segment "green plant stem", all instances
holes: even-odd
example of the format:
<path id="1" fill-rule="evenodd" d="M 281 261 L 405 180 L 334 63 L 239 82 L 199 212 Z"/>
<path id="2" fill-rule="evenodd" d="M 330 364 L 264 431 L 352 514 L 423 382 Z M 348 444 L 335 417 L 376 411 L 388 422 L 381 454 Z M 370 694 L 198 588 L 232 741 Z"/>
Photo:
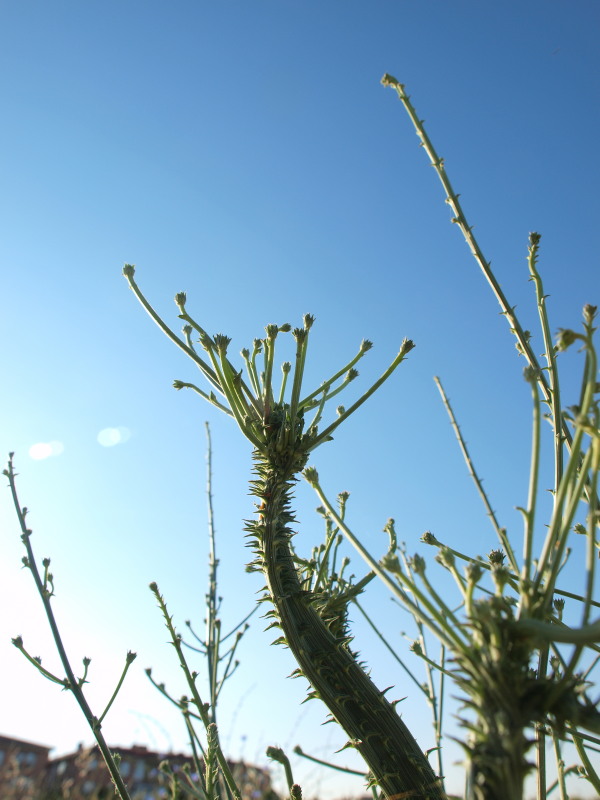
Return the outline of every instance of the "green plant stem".
<path id="1" fill-rule="evenodd" d="M 207 612 L 206 623 L 206 652 L 209 681 L 210 707 L 210 715 L 212 722 L 216 724 L 217 686 L 217 669 L 219 648 L 215 640 L 217 617 L 217 572 L 218 562 L 216 554 L 216 543 L 212 494 L 212 443 L 209 423 L 205 423 L 207 445 L 206 450 L 206 486 L 209 542 L 209 562 L 208 591 L 206 597 Z"/>
<path id="2" fill-rule="evenodd" d="M 294 783 L 293 773 L 289 759 L 282 748 L 271 746 L 267 748 L 266 755 L 273 760 L 281 764 L 284 768 L 288 789 L 290 793 Z"/>
<path id="3" fill-rule="evenodd" d="M 168 612 L 164 599 L 160 593 L 156 584 L 152 583 L 150 587 L 158 603 L 171 638 L 171 643 L 176 651 L 180 665 L 193 698 L 194 704 L 205 728 L 207 731 L 212 722 L 206 706 L 203 702 L 197 689 L 195 677 L 191 672 L 182 649 L 182 642 L 173 625 L 171 617 Z M 219 765 L 225 780 L 236 800 L 241 800 L 241 795 L 229 766 L 220 746 L 216 747 L 216 755 Z"/>
<path id="4" fill-rule="evenodd" d="M 400 570 L 394 574 L 423 606 L 426 611 L 408 597 L 406 591 L 398 586 L 390 577 L 386 571 L 371 555 L 339 516 L 324 493 L 319 483 L 317 474 L 315 470 L 307 470 L 304 475 L 316 492 L 331 518 L 347 539 L 360 554 L 364 560 L 394 595 L 399 597 L 403 605 L 414 616 L 419 619 L 449 648 L 464 651 L 468 650 L 468 642 L 461 637 L 460 626 L 451 626 L 445 617 L 416 585 L 414 581 L 409 580 Z"/>
<path id="5" fill-rule="evenodd" d="M 600 795 L 600 776 L 592 764 L 585 749 L 582 738 L 574 732 L 571 732 L 572 738 L 578 754 L 585 769 L 587 778 L 599 795 Z"/>
<path id="6" fill-rule="evenodd" d="M 395 90 L 410 118 L 423 147 L 443 186 L 447 202 L 454 215 L 452 220 L 460 229 L 470 250 L 496 297 L 504 315 L 509 323 L 529 364 L 537 371 L 538 379 L 547 402 L 551 402 L 550 391 L 547 380 L 541 370 L 539 363 L 529 342 L 529 338 L 516 316 L 491 268 L 491 263 L 487 261 L 468 223 L 459 200 L 459 195 L 455 193 L 445 169 L 444 161 L 437 153 L 405 90 L 405 86 L 389 74 L 384 74 L 381 83 Z"/>
<path id="7" fill-rule="evenodd" d="M 598 475 L 600 468 L 600 437 L 591 443 L 592 456 L 590 469 L 592 474 L 590 481 L 589 504 L 587 519 L 586 574 L 586 585 L 585 598 L 581 624 L 585 626 L 588 622 L 593 601 L 593 593 L 595 580 L 597 556 L 595 551 L 597 542 L 596 533 L 598 526 Z"/>
<path id="8" fill-rule="evenodd" d="M 255 471 L 258 477 L 254 484 L 254 492 L 261 500 L 258 521 L 249 523 L 248 530 L 254 538 L 261 566 L 266 577 L 269 596 L 275 608 L 285 639 L 301 670 L 317 694 L 350 737 L 350 742 L 364 758 L 385 797 L 428 798 L 441 798 L 445 796 L 429 763 L 401 718 L 357 663 L 344 642 L 335 637 L 321 618 L 313 604 L 311 593 L 302 589 L 290 548 L 291 531 L 288 526 L 294 519 L 291 509 L 291 491 L 296 474 L 303 465 L 294 460 L 278 467 L 266 461 L 260 453 L 255 453 Z"/>
<path id="9" fill-rule="evenodd" d="M 421 692 L 425 694 L 429 699 L 428 694 L 422 683 L 418 680 L 412 671 L 406 665 L 389 643 L 375 624 L 371 618 L 357 600 L 355 598 L 354 603 L 366 620 L 369 625 L 393 657 Z"/>
<path id="10" fill-rule="evenodd" d="M 556 350 L 552 338 L 546 304 L 546 297 L 544 293 L 542 280 L 537 267 L 540 235 L 531 232 L 528 256 L 528 262 L 531 278 L 534 282 L 538 308 L 538 313 L 543 335 L 546 361 L 548 366 L 549 386 L 551 400 L 550 404 L 554 434 L 554 494 L 556 497 L 562 476 L 564 445 L 559 383 L 559 373 L 556 361 Z"/>
<path id="11" fill-rule="evenodd" d="M 408 353 L 414 348 L 414 344 L 411 340 L 405 339 L 402 344 L 399 352 L 391 364 L 374 384 L 353 404 L 341 414 L 336 421 L 331 424 L 315 438 L 310 447 L 309 452 L 315 449 L 322 443 L 328 439 L 336 428 L 365 402 L 391 375 L 394 371 L 405 358 Z"/>
<path id="12" fill-rule="evenodd" d="M 133 659 L 130 658 L 130 654 L 128 652 L 126 659 L 126 663 L 122 673 L 116 687 L 103 712 L 98 719 L 98 724 L 101 724 L 111 707 L 116 698 L 119 691 L 120 690 Z"/>
<path id="13" fill-rule="evenodd" d="M 354 770 L 347 767 L 340 766 L 328 761 L 326 761 L 310 755 L 304 752 L 299 745 L 294 747 L 294 753 L 312 762 L 343 773 L 357 776 L 366 777 L 365 773 L 358 770 Z"/>
<path id="14" fill-rule="evenodd" d="M 319 388 L 311 393 L 300 402 L 301 408 L 312 407 L 310 403 L 341 377 L 351 370 L 371 347 L 371 342 L 363 342 L 358 353 L 353 359 L 340 369 Z"/>
<path id="15" fill-rule="evenodd" d="M 160 317 L 148 302 L 139 288 L 134 278 L 134 266 L 127 263 L 122 271 L 129 285 L 139 302 L 159 328 L 181 349 L 193 360 L 212 385 L 222 394 L 222 391 L 215 373 L 205 361 L 199 357 L 195 350 L 178 337 L 166 324 Z"/>
<path id="16" fill-rule="evenodd" d="M 535 727 L 536 762 L 537 770 L 537 800 L 546 800 L 547 765 L 546 764 L 546 726 L 542 723 L 537 723 Z M 546 642 L 540 649 L 538 656 L 538 676 L 546 676 L 547 672 L 549 656 L 549 646 Z"/>
<path id="17" fill-rule="evenodd" d="M 540 458 L 540 439 L 541 411 L 537 383 L 533 377 L 530 381 L 532 394 L 533 408 L 532 440 L 530 466 L 530 474 L 527 509 L 519 509 L 523 514 L 525 525 L 523 551 L 523 566 L 521 572 L 520 592 L 521 596 L 521 604 L 520 609 L 521 613 L 527 613 L 531 599 L 530 592 L 530 583 L 532 564 L 533 543 L 535 528 L 535 514 L 538 491 L 538 485 Z"/>
<path id="18" fill-rule="evenodd" d="M 506 533 L 506 529 L 500 526 L 483 485 L 482 480 L 477 473 L 459 425 L 451 405 L 439 378 L 435 375 L 434 380 L 441 396 L 470 475 L 476 486 L 498 538 L 508 557 L 513 570 L 517 575 L 519 571 L 518 562 Z"/>
<path id="19" fill-rule="evenodd" d="M 552 737 L 558 776 L 557 781 L 561 800 L 568 800 L 567 788 L 565 781 L 565 767 L 561 751 L 560 740 L 554 731 Z"/>
<path id="20" fill-rule="evenodd" d="M 3 472 L 8 478 L 13 502 L 18 518 L 22 534 L 21 538 L 27 552 L 28 564 L 43 604 L 46 615 L 60 659 L 66 674 L 66 688 L 71 691 L 80 707 L 95 738 L 117 792 L 121 800 L 131 800 L 127 788 L 119 771 L 115 760 L 107 744 L 101 731 L 101 723 L 93 713 L 75 676 L 71 667 L 54 614 L 51 604 L 51 595 L 46 590 L 39 572 L 30 540 L 32 531 L 27 528 L 24 511 L 19 501 L 17 494 L 13 464 L 13 452 L 9 457 L 8 469 Z"/>
<path id="21" fill-rule="evenodd" d="M 492 570 L 489 562 L 479 558 L 473 558 L 449 546 L 435 537 L 435 541 L 426 542 L 439 548 L 444 547 L 453 555 L 467 563 L 474 563 L 488 571 Z M 555 588 L 554 593 L 564 597 L 582 602 L 585 602 L 586 598 L 581 595 L 576 594 L 560 588 Z M 590 605 L 594 607 L 600 608 L 600 602 L 594 600 L 590 600 Z M 508 578 L 516 583 L 518 579 L 517 575 L 511 574 Z"/>

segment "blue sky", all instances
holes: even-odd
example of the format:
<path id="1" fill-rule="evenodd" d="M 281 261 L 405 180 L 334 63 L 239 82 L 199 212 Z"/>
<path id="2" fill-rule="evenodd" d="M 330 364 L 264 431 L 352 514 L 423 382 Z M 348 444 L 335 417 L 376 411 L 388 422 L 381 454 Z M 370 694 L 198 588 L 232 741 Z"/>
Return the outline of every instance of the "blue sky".
<path id="1" fill-rule="evenodd" d="M 36 552 L 52 557 L 57 585 L 56 606 L 73 656 L 93 656 L 90 692 L 101 704 L 128 648 L 140 653 L 127 688 L 105 727 L 114 743 L 183 748 L 186 741 L 181 723 L 147 684 L 142 668 L 149 665 L 175 689 L 179 677 L 147 584 L 156 579 L 180 624 L 191 616 L 201 627 L 207 566 L 204 420 L 211 423 L 214 449 L 214 491 L 225 620 L 233 624 L 252 607 L 261 580 L 246 573 L 242 520 L 253 513 L 247 490 L 251 451 L 232 424 L 194 396 L 171 389 L 172 379 L 194 380 L 194 370 L 140 310 L 120 274 L 124 262 L 136 263 L 138 282 L 159 311 L 176 326 L 175 291 L 187 291 L 189 311 L 210 331 L 232 335 L 234 354 L 273 322 L 298 324 L 304 312 L 315 314 L 309 377 L 317 384 L 351 356 L 364 336 L 376 344 L 360 369 L 364 387 L 387 366 L 405 335 L 418 345 L 385 388 L 316 453 L 314 462 L 329 493 L 350 490 L 350 522 L 376 554 L 386 548 L 381 529 L 390 515 L 412 551 L 424 529 L 474 555 L 494 547 L 493 535 L 461 460 L 431 377 L 441 375 L 499 515 L 517 539 L 522 529 L 515 507 L 525 498 L 529 447 L 529 394 L 507 325 L 443 203 L 441 188 L 394 93 L 378 84 L 385 71 L 405 83 L 507 295 L 533 330 L 536 314 L 525 261 L 528 231 L 542 232 L 541 264 L 554 328 L 578 325 L 583 303 L 597 303 L 600 286 L 595 241 L 599 215 L 597 142 L 600 11 L 596 2 L 327 2 L 77 2 L 21 0 L 0 4 L 2 235 L 0 246 L 4 388 L 0 396 L 2 453 L 15 450 L 22 500 L 30 509 Z M 21 570 L 18 532 L 7 492 L 0 502 L 2 529 L 1 592 L 2 732 L 69 749 L 90 738 L 73 702 L 31 672 L 8 641 L 19 632 L 50 667 L 54 658 L 29 575 Z M 305 687 L 284 678 L 293 667 L 289 653 L 272 647 L 258 620 L 253 625 L 221 712 L 222 736 L 232 755 L 262 762 L 267 744 L 296 745 L 327 759 L 345 741 L 316 704 L 299 707 Z M 382 687 L 394 683 L 424 747 L 431 746 L 426 712 L 369 633 L 357 625 L 357 644 Z M 306 793 L 334 797 L 358 790 L 357 783 L 298 764 Z M 310 489 L 300 484 L 298 549 L 308 551 L 322 533 Z M 378 588 L 367 601 L 395 643 L 410 624 Z M 97 435 L 110 427 L 127 432 L 120 444 L 102 447 Z M 29 456 L 32 445 L 53 442 L 61 453 L 41 460 Z M 565 357 L 566 376 L 576 376 L 577 356 Z"/>

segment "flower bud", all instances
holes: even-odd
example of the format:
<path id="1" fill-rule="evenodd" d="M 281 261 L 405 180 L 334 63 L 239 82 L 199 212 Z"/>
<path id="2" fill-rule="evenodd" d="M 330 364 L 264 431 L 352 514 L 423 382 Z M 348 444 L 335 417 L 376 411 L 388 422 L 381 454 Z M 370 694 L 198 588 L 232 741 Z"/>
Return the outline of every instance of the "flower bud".
<path id="1" fill-rule="evenodd" d="M 424 575 L 426 568 L 426 563 L 424 558 L 418 554 L 415 554 L 410 561 L 410 565 L 413 571 L 418 575 Z"/>
<path id="2" fill-rule="evenodd" d="M 505 555 L 503 551 L 499 549 L 492 549 L 488 555 L 488 559 L 491 564 L 496 565 L 502 565 L 505 559 Z"/>
<path id="3" fill-rule="evenodd" d="M 414 653 L 419 656 L 423 655 L 423 649 L 421 643 L 417 640 L 416 640 L 412 642 L 410 646 L 410 650 Z"/>
<path id="4" fill-rule="evenodd" d="M 313 467 L 308 467 L 304 469 L 303 474 L 306 480 L 314 487 L 318 482 L 319 478 L 317 470 Z"/>
<path id="5" fill-rule="evenodd" d="M 292 333 L 297 342 L 301 343 L 305 341 L 308 329 L 304 328 L 294 328 Z"/>
<path id="6" fill-rule="evenodd" d="M 440 545 L 440 543 L 432 532 L 426 531 L 421 537 L 420 541 L 429 545 L 438 546 Z"/>
<path id="7" fill-rule="evenodd" d="M 465 575 L 468 582 L 476 584 L 481 578 L 483 573 L 483 569 L 480 565 L 475 562 L 471 561 L 465 567 Z"/>
<path id="8" fill-rule="evenodd" d="M 536 384 L 540 377 L 540 370 L 532 366 L 528 365 L 523 369 L 523 375 L 526 381 L 531 384 Z"/>
<path id="9" fill-rule="evenodd" d="M 455 556 L 447 546 L 443 545 L 436 556 L 436 561 L 446 568 L 450 568 L 454 566 L 455 562 Z"/>
<path id="10" fill-rule="evenodd" d="M 569 329 L 559 329 L 557 340 L 557 347 L 559 351 L 564 351 L 574 343 L 577 339 L 581 337 L 573 331 Z"/>
<path id="11" fill-rule="evenodd" d="M 564 598 L 557 598 L 553 600 L 553 605 L 560 619 L 562 618 L 562 613 L 564 609 L 565 603 Z"/>
<path id="12" fill-rule="evenodd" d="M 227 348 L 231 341 L 231 338 L 223 334 L 215 334 L 213 338 L 214 344 L 218 350 L 219 354 L 225 355 L 227 351 Z"/>

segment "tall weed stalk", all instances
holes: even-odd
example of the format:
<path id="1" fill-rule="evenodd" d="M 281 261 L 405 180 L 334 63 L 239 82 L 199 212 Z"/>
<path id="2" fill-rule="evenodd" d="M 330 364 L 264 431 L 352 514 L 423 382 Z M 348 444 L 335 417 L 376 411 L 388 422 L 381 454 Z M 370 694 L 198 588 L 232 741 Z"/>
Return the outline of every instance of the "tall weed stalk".
<path id="1" fill-rule="evenodd" d="M 254 565 L 264 573 L 274 622 L 318 696 L 349 735 L 349 743 L 363 755 L 376 783 L 387 797 L 443 797 L 443 788 L 407 728 L 358 665 L 345 634 L 330 624 L 323 595 L 303 582 L 291 545 L 293 521 L 292 488 L 300 472 L 313 485 L 332 523 L 352 542 L 370 567 L 420 623 L 434 633 L 451 659 L 449 666 L 431 660 L 417 641 L 413 650 L 460 687 L 464 698 L 465 749 L 469 761 L 467 795 L 482 800 L 522 798 L 532 731 L 537 731 L 538 772 L 544 771 L 545 737 L 549 731 L 560 753 L 560 740 L 569 735 L 579 751 L 585 776 L 598 788 L 598 777 L 586 755 L 584 742 L 600 731 L 599 714 L 589 695 L 589 672 L 585 681 L 577 670 L 587 652 L 597 650 L 600 620 L 592 621 L 598 517 L 597 482 L 600 452 L 597 400 L 597 359 L 593 339 L 596 307 L 585 306 L 583 332 L 563 331 L 556 346 L 552 342 L 541 278 L 537 269 L 540 235 L 530 235 L 528 266 L 535 287 L 547 365 L 540 366 L 527 332 L 504 294 L 469 225 L 444 166 L 401 84 L 388 74 L 381 81 L 396 90 L 441 181 L 456 222 L 498 300 L 526 360 L 525 378 L 530 385 L 533 406 L 532 453 L 527 504 L 521 509 L 524 525 L 521 559 L 506 531 L 491 515 L 500 545 L 486 560 L 468 557 L 461 573 L 457 553 L 430 534 L 423 539 L 438 548 L 437 561 L 454 576 L 460 602 L 450 606 L 428 578 L 424 557 L 400 558 L 392 529 L 388 553 L 380 560 L 370 555 L 323 493 L 315 468 L 306 466 L 310 454 L 391 375 L 413 346 L 408 339 L 384 375 L 348 409 L 338 405 L 336 420 L 323 422 L 329 401 L 356 377 L 355 365 L 371 345 L 364 342 L 357 356 L 317 389 L 306 393 L 302 384 L 313 317 L 305 315 L 303 327 L 292 330 L 297 353 L 294 365 L 284 364 L 280 387 L 274 385 L 275 342 L 280 333 L 289 333 L 291 325 L 268 325 L 265 338 L 255 339 L 253 350 L 242 350 L 246 373 L 233 365 L 228 356 L 230 338 L 222 334 L 210 335 L 188 312 L 184 292 L 174 298 L 184 325 L 182 337 L 173 332 L 154 310 L 137 285 L 132 264 L 123 269 L 131 289 L 156 323 L 196 364 L 210 384 L 210 393 L 191 383 L 175 382 L 176 388 L 190 387 L 233 418 L 254 447 L 254 492 L 258 499 L 257 518 L 247 525 L 257 558 Z M 567 543 L 574 530 L 587 536 L 584 594 L 573 597 L 582 603 L 581 624 L 576 629 L 563 624 L 559 574 L 568 555 Z M 552 429 L 554 462 L 554 507 L 540 554 L 533 556 L 539 491 L 541 426 L 545 404 Z M 586 354 L 579 402 L 573 414 L 562 410 L 556 354 L 577 341 Z M 544 797 L 544 777 L 539 777 L 538 796 Z M 488 512 L 492 508 L 477 478 Z M 468 456 L 472 476 L 477 475 Z"/>
<path id="2" fill-rule="evenodd" d="M 415 345 L 406 338 L 386 371 L 349 407 L 331 404 L 358 375 L 356 366 L 372 345 L 365 339 L 354 357 L 315 389 L 305 389 L 304 376 L 314 318 L 306 314 L 300 327 L 270 323 L 251 348 L 241 350 L 243 368 L 230 361 L 228 335 L 211 335 L 188 312 L 185 292 L 174 297 L 184 329 L 177 335 L 158 314 L 138 287 L 132 264 L 122 270 L 136 297 L 161 330 L 194 362 L 208 386 L 175 380 L 176 389 L 189 388 L 232 418 L 253 446 L 255 517 L 247 522 L 247 532 L 255 557 L 251 567 L 264 574 L 270 624 L 281 632 L 277 642 L 288 645 L 311 688 L 311 695 L 321 699 L 349 737 L 347 745 L 360 753 L 368 766 L 371 786 L 388 798 L 444 798 L 442 759 L 444 680 L 459 687 L 464 705 L 461 719 L 467 764 L 467 800 L 522 800 L 532 746 L 537 753 L 538 800 L 557 789 L 565 800 L 567 775 L 576 771 L 600 793 L 600 779 L 591 756 L 600 744 L 600 714 L 591 696 L 593 673 L 600 659 L 600 604 L 595 598 L 598 551 L 600 445 L 597 354 L 594 342 L 596 306 L 585 305 L 582 331 L 562 330 L 554 345 L 538 265 L 540 234 L 530 234 L 527 268 L 534 286 L 545 353 L 542 367 L 533 349 L 529 332 L 523 328 L 473 234 L 448 175 L 401 83 L 387 74 L 381 82 L 396 91 L 443 186 L 453 217 L 494 293 L 527 364 L 524 375 L 530 387 L 532 406 L 531 465 L 520 545 L 497 520 L 441 383 L 436 379 L 469 470 L 490 517 L 500 545 L 485 559 L 464 554 L 428 532 L 421 541 L 437 549 L 435 560 L 454 580 L 457 598 L 442 596 L 429 576 L 425 559 L 419 553 L 411 557 L 397 541 L 393 520 L 385 526 L 390 545 L 382 558 L 371 555 L 348 525 L 345 511 L 347 495 L 339 495 L 337 506 L 328 499 L 308 458 L 391 376 Z M 416 621 L 418 633 L 412 649 L 425 663 L 427 678 L 424 688 L 398 656 L 403 671 L 423 690 L 432 709 L 438 758 L 437 775 L 406 724 L 359 664 L 348 626 L 348 609 L 376 576 Z M 222 684 L 228 675 L 236 645 L 220 679 L 217 673 L 222 641 L 215 603 L 216 560 L 212 538 L 207 635 L 195 639 L 208 664 L 210 701 L 205 704 L 196 687 L 197 675 L 187 664 L 182 636 L 177 632 L 156 584 L 152 585 L 191 694 L 176 701 L 159 683 L 158 688 L 182 709 L 196 758 L 205 762 L 204 780 L 194 796 L 213 799 L 219 795 L 217 775 L 221 770 L 227 794 L 240 797 L 219 744 L 214 711 Z M 293 489 L 301 474 L 315 488 L 326 524 L 326 540 L 306 560 L 293 550 Z M 558 354 L 576 344 L 585 354 L 579 398 L 565 409 L 560 394 Z M 7 472 L 28 553 L 23 563 L 32 570 L 52 628 L 56 629 L 50 606 L 54 583 L 45 559 L 42 578 L 31 550 L 24 512 L 17 500 L 11 459 Z M 553 459 L 553 506 L 549 520 L 540 521 L 542 420 L 550 422 Z M 93 717 L 81 690 L 86 677 L 77 680 L 64 656 L 65 680 L 46 672 L 17 639 L 15 643 L 46 677 L 73 691 L 100 744 L 102 718 Z M 575 594 L 561 585 L 561 572 L 570 555 L 569 541 L 579 533 L 586 541 L 581 592 Z M 354 584 L 335 563 L 342 535 L 353 545 L 369 567 L 368 575 Z M 276 341 L 281 334 L 294 337 L 295 363 L 284 362 L 276 380 Z M 270 756 L 284 765 L 291 799 L 302 797 L 283 751 L 270 747 Z M 555 784 L 547 787 L 546 740 L 551 739 L 559 771 Z M 573 744 L 580 762 L 567 768 L 562 754 L 565 741 Z M 108 753 L 106 761 L 122 799 L 127 800 L 126 790 Z M 563 618 L 566 600 L 579 608 L 578 621 L 568 626 Z M 432 634 L 441 646 L 439 659 L 432 658 L 426 641 Z M 193 725 L 198 721 L 208 733 L 204 750 Z M 367 620 L 393 652 L 382 633 L 364 611 Z"/>

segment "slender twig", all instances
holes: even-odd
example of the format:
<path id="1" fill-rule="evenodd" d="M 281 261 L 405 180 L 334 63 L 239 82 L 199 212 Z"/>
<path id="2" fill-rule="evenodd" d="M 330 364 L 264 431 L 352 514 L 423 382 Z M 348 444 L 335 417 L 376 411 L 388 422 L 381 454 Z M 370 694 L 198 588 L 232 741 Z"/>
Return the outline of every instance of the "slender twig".
<path id="1" fill-rule="evenodd" d="M 117 792 L 122 800 L 130 800 L 130 796 L 119 770 L 114 757 L 107 744 L 101 731 L 101 721 L 93 713 L 83 693 L 82 686 L 74 675 L 51 604 L 52 592 L 47 590 L 46 586 L 40 575 L 31 543 L 32 530 L 27 527 L 25 518 L 27 511 L 19 502 L 15 481 L 16 475 L 13 464 L 14 453 L 10 453 L 8 467 L 2 472 L 8 479 L 14 506 L 22 533 L 21 538 L 27 553 L 27 566 L 32 574 L 45 611 L 59 657 L 66 674 L 63 684 L 74 696 L 85 717 L 97 743 Z M 41 668 L 41 664 L 35 663 L 41 673 L 55 682 L 61 682 Z M 135 658 L 135 654 L 129 652 L 128 657 L 129 663 Z M 103 715 L 103 717 L 114 699 L 114 695 Z M 33 662 L 37 660 L 28 659 Z"/>
<path id="2" fill-rule="evenodd" d="M 440 378 L 435 375 L 434 380 L 439 391 L 448 414 L 467 467 L 470 474 L 476 486 L 498 538 L 508 557 L 514 572 L 518 574 L 519 569 L 517 560 L 507 535 L 505 528 L 501 527 L 484 488 L 482 479 L 478 475 L 468 449 L 452 407 L 443 387 Z"/>

